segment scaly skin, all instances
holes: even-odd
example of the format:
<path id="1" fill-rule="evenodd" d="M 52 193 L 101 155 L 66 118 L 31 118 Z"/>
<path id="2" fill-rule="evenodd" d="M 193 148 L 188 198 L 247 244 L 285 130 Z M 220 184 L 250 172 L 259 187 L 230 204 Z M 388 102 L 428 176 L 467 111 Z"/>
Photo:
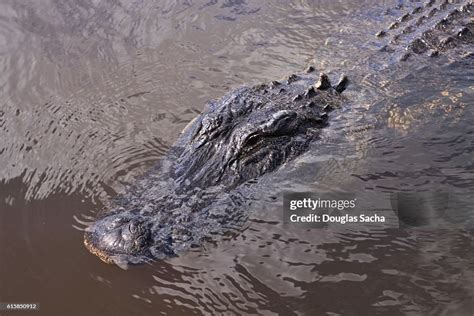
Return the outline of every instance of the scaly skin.
<path id="1" fill-rule="evenodd" d="M 289 76 L 286 80 L 237 89 L 215 102 L 210 103 L 207 110 L 194 120 L 178 140 L 166 159 L 168 165 L 156 168 L 154 176 L 166 179 L 175 197 L 170 201 L 146 189 L 157 185 L 151 177 L 144 177 L 138 189 L 122 199 L 122 206 L 90 226 L 85 233 L 85 245 L 94 254 L 107 263 L 135 263 L 176 254 L 190 246 L 197 244 L 206 236 L 201 233 L 212 227 L 226 225 L 233 217 L 226 214 L 209 214 L 206 207 L 220 200 L 213 195 L 201 197 L 195 201 L 187 202 L 198 194 L 200 189 L 218 188 L 217 194 L 228 192 L 245 182 L 271 172 L 305 151 L 311 142 L 318 138 L 319 130 L 327 125 L 328 113 L 343 101 L 342 93 L 348 84 L 348 77 L 342 76 L 338 84 L 333 87 L 324 73 L 316 82 L 314 72 L 311 67 L 306 74 Z M 178 211 L 170 213 L 170 208 Z"/>
<path id="2" fill-rule="evenodd" d="M 423 5 L 416 6 L 412 9 L 406 12 L 402 12 L 400 17 L 375 35 L 385 42 L 382 51 L 398 56 L 401 61 L 405 61 L 417 56 L 424 56 L 437 57 L 441 55 L 447 56 L 456 61 L 460 57 L 466 57 L 473 53 L 470 51 L 474 33 L 474 25 L 473 14 L 474 6 L 471 0 L 463 3 L 451 3 L 451 1 L 443 0 L 439 2 L 433 0 L 429 0 Z"/>
<path id="3" fill-rule="evenodd" d="M 84 242 L 88 250 L 107 263 L 123 264 L 136 263 L 172 256 L 202 243 L 203 239 L 222 228 L 238 227 L 246 218 L 239 210 L 246 201 L 233 192 L 265 174 L 270 174 L 308 149 L 310 144 L 318 139 L 319 131 L 328 125 L 328 113 L 345 101 L 342 95 L 348 84 L 348 78 L 343 76 L 336 86 L 332 86 L 325 74 L 316 75 L 311 66 L 302 74 L 289 76 L 286 80 L 237 89 L 218 100 L 208 104 L 207 109 L 186 128 L 167 156 L 124 195 L 116 201 L 116 207 L 86 229 Z M 430 0 L 424 4 L 410 9 L 376 35 L 380 39 L 382 50 L 361 63 L 374 64 L 380 61 L 389 68 L 398 69 L 409 63 L 416 63 L 420 58 L 447 61 L 471 60 L 474 37 L 473 2 L 455 3 Z"/>

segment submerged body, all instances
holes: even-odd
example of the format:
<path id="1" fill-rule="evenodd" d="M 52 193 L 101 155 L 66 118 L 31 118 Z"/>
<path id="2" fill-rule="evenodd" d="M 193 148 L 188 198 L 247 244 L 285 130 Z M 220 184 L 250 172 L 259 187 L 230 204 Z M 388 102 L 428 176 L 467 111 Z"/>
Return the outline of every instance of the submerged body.
<path id="1" fill-rule="evenodd" d="M 168 155 L 121 198 L 117 200 L 115 207 L 87 229 L 85 235 L 85 246 L 107 263 L 136 263 L 171 256 L 201 243 L 203 239 L 222 228 L 238 226 L 245 218 L 239 211 L 245 201 L 232 193 L 251 180 L 276 171 L 280 167 L 306 151 L 310 143 L 317 141 L 320 130 L 329 124 L 329 112 L 343 104 L 345 100 L 342 94 L 348 83 L 347 77 L 342 77 L 336 85 L 332 86 L 327 76 L 322 73 L 319 77 L 313 68 L 308 68 L 306 72 L 298 75 L 291 75 L 287 79 L 235 90 L 217 101 L 209 103 L 207 109 L 186 128 Z M 367 65 L 386 65 L 384 75 L 388 76 L 410 64 L 417 63 L 420 58 L 436 63 L 464 60 L 472 64 L 473 25 L 472 2 L 458 3 L 438 2 L 430 0 L 423 5 L 411 8 L 405 13 L 402 9 L 398 20 L 388 25 L 377 34 L 381 49 L 368 59 L 360 62 L 359 69 L 368 69 Z M 354 71 L 348 75 L 351 79 L 368 74 Z"/>

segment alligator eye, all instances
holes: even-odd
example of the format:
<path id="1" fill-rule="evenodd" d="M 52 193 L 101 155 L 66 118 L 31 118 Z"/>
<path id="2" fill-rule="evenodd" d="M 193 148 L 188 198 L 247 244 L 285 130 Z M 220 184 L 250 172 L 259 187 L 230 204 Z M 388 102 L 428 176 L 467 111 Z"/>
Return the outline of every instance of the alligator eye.
<path id="1" fill-rule="evenodd" d="M 248 138 L 247 139 L 245 142 L 243 147 L 251 147 L 255 145 L 256 143 L 257 145 L 257 143 L 260 138 L 258 135 L 253 135 Z"/>

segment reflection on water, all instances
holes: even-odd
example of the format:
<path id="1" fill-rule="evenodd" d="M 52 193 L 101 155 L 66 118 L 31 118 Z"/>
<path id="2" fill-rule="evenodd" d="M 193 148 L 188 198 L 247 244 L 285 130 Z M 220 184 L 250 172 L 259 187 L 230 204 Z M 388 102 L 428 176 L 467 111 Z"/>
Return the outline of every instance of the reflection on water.
<path id="1" fill-rule="evenodd" d="M 149 315 L 161 312 L 169 314 L 345 314 L 423 314 L 468 315 L 472 310 L 473 283 L 472 260 L 474 222 L 469 202 L 474 188 L 472 150 L 474 146 L 472 64 L 454 64 L 438 69 L 432 66 L 397 81 L 354 71 L 351 78 L 359 78 L 347 92 L 348 105 L 332 113 L 331 124 L 312 149 L 269 181 L 265 190 L 255 191 L 252 218 L 241 233 L 230 235 L 180 257 L 124 271 L 101 263 L 82 246 L 82 228 L 104 204 L 164 155 L 187 123 L 200 112 L 206 101 L 240 85 L 276 79 L 302 69 L 309 63 L 334 75 L 349 72 L 355 55 L 361 58 L 372 53 L 364 44 L 385 22 L 379 13 L 399 1 L 195 1 L 5 1 L 0 2 L 0 166 L 0 301 L 40 302 L 42 315 Z M 467 196 L 449 206 L 454 219 L 441 229 L 414 228 L 409 230 L 338 231 L 304 230 L 282 226 L 280 193 L 282 189 L 313 191 L 325 189 L 366 190 L 378 192 L 443 190 Z"/>

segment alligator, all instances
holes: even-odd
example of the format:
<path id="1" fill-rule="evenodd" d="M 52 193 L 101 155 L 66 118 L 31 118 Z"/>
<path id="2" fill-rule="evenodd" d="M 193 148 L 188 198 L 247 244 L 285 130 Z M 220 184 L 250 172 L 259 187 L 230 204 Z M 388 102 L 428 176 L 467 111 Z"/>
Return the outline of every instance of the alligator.
<path id="1" fill-rule="evenodd" d="M 177 255 L 194 247 L 198 247 L 213 234 L 240 226 L 247 219 L 239 210 L 245 203 L 245 199 L 234 193 L 244 186 L 249 187 L 263 175 L 271 175 L 309 149 L 309 145 L 319 140 L 321 131 L 329 125 L 331 112 L 346 104 L 347 100 L 343 93 L 357 73 L 342 75 L 334 86 L 329 76 L 316 70 L 314 66 L 309 66 L 302 72 L 291 75 L 282 80 L 238 88 L 218 100 L 209 102 L 202 113 L 186 127 L 167 155 L 123 194 L 110 204 L 109 210 L 86 229 L 84 239 L 86 248 L 105 262 L 120 265 L 147 262 Z M 383 60 L 387 69 L 403 69 L 404 65 L 416 63 L 422 59 L 431 63 L 442 63 L 459 60 L 472 63 L 474 35 L 473 5 L 471 1 L 457 2 L 428 0 L 425 4 L 411 4 L 397 9 L 400 13 L 398 19 L 374 35 L 380 46 L 369 58 L 359 62 L 375 64 Z"/>

